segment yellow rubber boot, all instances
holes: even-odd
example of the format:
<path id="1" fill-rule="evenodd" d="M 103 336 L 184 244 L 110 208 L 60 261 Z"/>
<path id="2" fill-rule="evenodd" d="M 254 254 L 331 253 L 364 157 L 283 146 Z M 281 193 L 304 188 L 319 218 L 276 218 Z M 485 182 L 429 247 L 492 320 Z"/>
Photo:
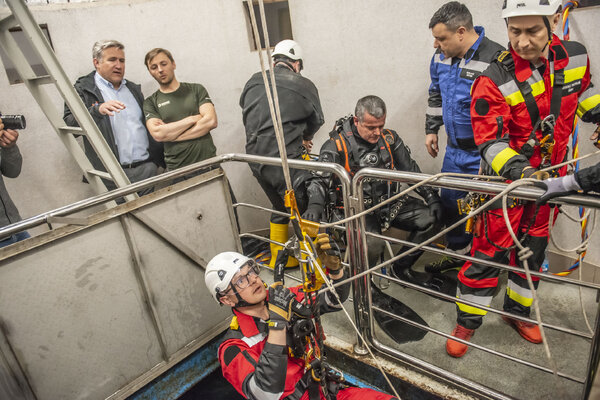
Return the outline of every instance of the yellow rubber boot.
<path id="1" fill-rule="evenodd" d="M 270 222 L 270 239 L 281 243 L 285 243 L 288 239 L 288 224 L 281 224 Z M 274 269 L 277 253 L 284 247 L 275 243 L 270 243 L 271 258 L 269 266 Z M 286 264 L 286 268 L 298 267 L 298 261 L 294 257 L 290 255 L 288 259 L 288 263 Z"/>

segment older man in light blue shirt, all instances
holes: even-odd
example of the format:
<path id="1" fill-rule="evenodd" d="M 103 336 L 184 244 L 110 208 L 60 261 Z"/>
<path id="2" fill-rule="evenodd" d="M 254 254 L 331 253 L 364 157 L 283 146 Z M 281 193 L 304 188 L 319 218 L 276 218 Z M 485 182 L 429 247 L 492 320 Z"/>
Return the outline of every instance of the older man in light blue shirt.
<path id="1" fill-rule="evenodd" d="M 75 84 L 75 88 L 85 104 L 103 136 L 119 161 L 130 181 L 135 182 L 154 176 L 157 172 L 157 165 L 164 165 L 162 146 L 151 137 L 145 126 L 142 110 L 143 98 L 140 86 L 124 79 L 125 65 L 124 46 L 113 39 L 95 42 L 93 49 L 93 62 L 96 70 L 78 79 Z M 84 143 L 86 154 L 95 169 L 105 170 L 99 158 L 84 136 Z M 66 105 L 63 118 L 68 126 L 78 126 L 77 122 Z M 115 189 L 114 182 L 104 181 L 109 189 Z M 153 189 L 147 189 L 138 193 L 140 195 L 148 193 Z"/>
<path id="2" fill-rule="evenodd" d="M 96 85 L 99 89 L 105 102 L 113 102 L 116 108 L 115 112 L 110 112 L 109 118 L 117 146 L 121 164 L 127 165 L 145 160 L 149 157 L 148 148 L 149 144 L 146 127 L 141 123 L 142 111 L 139 107 L 133 95 L 126 85 L 127 81 L 123 79 L 120 84 L 116 87 L 110 82 L 104 78 L 96 71 L 94 78 Z"/>

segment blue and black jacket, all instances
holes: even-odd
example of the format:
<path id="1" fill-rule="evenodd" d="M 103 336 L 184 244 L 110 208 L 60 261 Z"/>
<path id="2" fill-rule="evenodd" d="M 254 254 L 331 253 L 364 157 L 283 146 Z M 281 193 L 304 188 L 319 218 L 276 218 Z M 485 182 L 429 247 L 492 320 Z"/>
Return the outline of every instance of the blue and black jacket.
<path id="1" fill-rule="evenodd" d="M 438 49 L 432 58 L 430 65 L 431 84 L 429 88 L 428 108 L 426 114 L 426 134 L 437 133 L 443 124 L 448 135 L 448 146 L 465 150 L 476 150 L 471 123 L 470 109 L 471 97 L 470 92 L 473 81 L 482 73 L 504 48 L 499 44 L 488 39 L 485 35 L 484 27 L 476 26 L 475 31 L 480 37 L 467 52 L 463 58 L 445 58 L 442 52 Z"/>

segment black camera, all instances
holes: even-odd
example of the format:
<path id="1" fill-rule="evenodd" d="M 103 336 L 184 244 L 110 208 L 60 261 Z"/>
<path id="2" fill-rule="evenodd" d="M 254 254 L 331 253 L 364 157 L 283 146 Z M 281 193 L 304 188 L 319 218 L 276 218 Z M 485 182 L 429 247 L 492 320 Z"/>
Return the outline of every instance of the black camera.
<path id="1" fill-rule="evenodd" d="M 24 115 L 3 115 L 0 111 L 0 118 L 4 125 L 4 129 L 10 129 L 17 130 L 26 128 L 26 121 Z"/>

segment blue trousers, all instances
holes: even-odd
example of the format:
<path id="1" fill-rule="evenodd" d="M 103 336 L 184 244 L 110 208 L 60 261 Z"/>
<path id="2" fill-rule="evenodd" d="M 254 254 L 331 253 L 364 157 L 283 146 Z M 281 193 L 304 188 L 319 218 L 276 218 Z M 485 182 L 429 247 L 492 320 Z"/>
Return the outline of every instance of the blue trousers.
<path id="1" fill-rule="evenodd" d="M 446 150 L 442 168 L 442 172 L 450 172 L 470 174 L 478 174 L 480 165 L 480 156 L 478 150 L 463 150 L 454 147 L 448 146 Z M 448 227 L 460 219 L 457 203 L 457 200 L 464 197 L 467 193 L 463 191 L 442 188 L 440 195 L 444 211 L 443 219 Z M 472 235 L 465 232 L 465 225 L 463 224 L 447 233 L 447 240 L 448 248 L 455 250 L 461 249 L 469 245 L 472 239 Z"/>
<path id="2" fill-rule="evenodd" d="M 0 241 L 0 248 L 2 248 L 15 243 L 26 239 L 30 237 L 31 237 L 29 233 L 25 231 L 26 232 L 19 232 L 4 240 Z"/>

